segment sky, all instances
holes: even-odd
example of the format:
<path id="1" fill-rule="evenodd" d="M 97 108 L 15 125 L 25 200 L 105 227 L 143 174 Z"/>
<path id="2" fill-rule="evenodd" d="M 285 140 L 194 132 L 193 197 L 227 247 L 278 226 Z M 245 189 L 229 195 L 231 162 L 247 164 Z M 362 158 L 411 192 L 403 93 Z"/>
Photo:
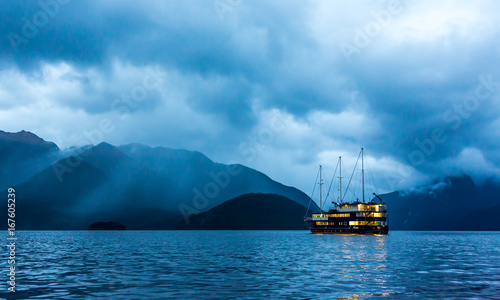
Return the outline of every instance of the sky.
<path id="1" fill-rule="evenodd" d="M 2 1 L 0 29 L 0 129 L 12 132 L 27 130 L 56 143 L 62 149 L 75 145 L 97 144 L 103 141 L 116 145 L 135 143 L 198 151 L 220 163 L 239 163 L 256 169 L 284 184 L 294 186 L 309 194 L 313 189 L 319 163 L 323 166 L 326 178 L 332 177 L 339 155 L 343 158 L 344 172 L 348 178 L 362 146 L 373 185 L 379 193 L 435 185 L 448 176 L 470 175 L 477 183 L 500 178 L 500 1 L 368 1 L 286 0 L 94 1 L 42 0 L 38 1 Z"/>

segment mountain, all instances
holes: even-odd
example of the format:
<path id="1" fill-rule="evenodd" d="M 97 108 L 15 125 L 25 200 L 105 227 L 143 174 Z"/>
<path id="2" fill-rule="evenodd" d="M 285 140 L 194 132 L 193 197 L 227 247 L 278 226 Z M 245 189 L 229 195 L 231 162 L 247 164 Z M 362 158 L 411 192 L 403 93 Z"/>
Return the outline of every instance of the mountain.
<path id="1" fill-rule="evenodd" d="M 245 194 L 223 203 L 210 210 L 191 217 L 188 224 L 182 221 L 177 225 L 176 229 L 207 230 L 294 230 L 301 229 L 308 230 L 307 226 L 303 220 L 307 208 L 285 197 L 273 194 Z"/>
<path id="2" fill-rule="evenodd" d="M 0 190 L 8 188 L 8 185 L 19 184 L 49 166 L 58 159 L 59 153 L 59 148 L 52 142 L 47 142 L 30 132 L 22 131 L 15 133 L 9 133 L 0 130 Z"/>
<path id="3" fill-rule="evenodd" d="M 169 208 L 178 209 L 180 204 L 191 212 L 205 211 L 240 195 L 250 193 L 273 193 L 287 197 L 300 204 L 305 206 L 309 204 L 310 198 L 302 192 L 292 187 L 286 186 L 273 180 L 264 174 L 253 169 L 240 165 L 227 165 L 214 162 L 201 153 L 195 151 L 177 150 L 161 147 L 152 148 L 136 144 L 117 147 L 130 157 L 135 164 L 135 168 L 139 170 L 148 170 L 148 174 L 153 174 L 148 178 L 149 184 L 158 185 L 167 182 L 173 185 L 163 196 L 167 196 L 175 206 Z M 195 202 L 202 202 L 203 209 L 199 209 Z M 159 177 L 161 182 L 157 181 Z"/>
<path id="4" fill-rule="evenodd" d="M 257 171 L 241 165 L 226 165 L 213 162 L 202 153 L 184 150 L 177 150 L 160 147 L 153 148 L 138 144 L 132 144 L 118 147 L 105 143 L 94 146 L 87 146 L 69 151 L 60 151 L 55 144 L 44 141 L 29 133 L 30 139 L 24 139 L 19 146 L 36 145 L 49 150 L 39 152 L 35 157 L 43 157 L 43 153 L 72 154 L 59 160 L 45 161 L 45 168 L 41 168 L 44 164 L 36 165 L 41 170 L 22 182 L 18 182 L 9 177 L 5 179 L 3 190 L 10 186 L 16 188 L 16 197 L 21 200 L 17 204 L 18 229 L 86 229 L 88 225 L 103 220 L 115 220 L 126 225 L 128 229 L 167 229 L 194 214 L 199 214 L 238 196 L 249 193 L 272 193 L 286 197 L 303 206 L 309 205 L 309 197 L 295 188 L 282 185 Z M 24 159 L 12 159 L 11 164 L 13 168 L 22 168 Z M 11 144 L 12 150 L 15 154 L 17 144 Z"/>
<path id="5" fill-rule="evenodd" d="M 500 230 L 500 224 L 498 220 L 498 208 L 500 208 L 500 185 L 492 180 L 477 186 L 469 176 L 450 177 L 440 184 L 411 193 L 394 192 L 380 196 L 388 205 L 390 230 Z"/>

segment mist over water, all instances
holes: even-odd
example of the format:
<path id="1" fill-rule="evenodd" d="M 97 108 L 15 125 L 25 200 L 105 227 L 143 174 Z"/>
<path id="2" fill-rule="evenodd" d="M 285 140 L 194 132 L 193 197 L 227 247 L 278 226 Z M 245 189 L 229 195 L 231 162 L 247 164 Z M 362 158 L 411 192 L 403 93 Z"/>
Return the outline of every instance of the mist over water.
<path id="1" fill-rule="evenodd" d="M 393 231 L 385 236 L 313 235 L 306 231 L 136 231 L 114 232 L 62 231 L 37 232 L 21 231 L 18 235 L 17 290 L 14 299 L 86 299 L 99 297 L 125 299 L 176 298 L 263 298 L 267 299 L 290 298 L 312 298 L 329 299 L 337 297 L 385 298 L 390 299 L 410 297 L 424 298 L 473 297 L 494 299 L 500 295 L 500 232 L 411 232 Z M 0 297 L 12 299 L 12 293 L 7 294 L 6 282 L 2 282 Z M 0 264 L 3 271 L 8 267 L 5 259 Z"/>

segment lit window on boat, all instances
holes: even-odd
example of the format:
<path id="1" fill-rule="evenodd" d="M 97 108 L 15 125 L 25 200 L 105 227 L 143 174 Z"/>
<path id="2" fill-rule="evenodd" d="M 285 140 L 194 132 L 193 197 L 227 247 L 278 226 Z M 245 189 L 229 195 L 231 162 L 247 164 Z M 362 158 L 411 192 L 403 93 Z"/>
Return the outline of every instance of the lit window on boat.
<path id="1" fill-rule="evenodd" d="M 353 226 L 351 225 L 359 226 L 366 225 L 369 223 L 366 221 L 349 221 L 349 225 Z"/>
<path id="2" fill-rule="evenodd" d="M 375 217 L 377 218 L 386 217 L 386 215 L 385 213 L 377 212 L 365 213 L 367 212 L 358 212 L 357 214 L 356 212 L 356 217 Z"/>
<path id="3" fill-rule="evenodd" d="M 334 218 L 349 217 L 350 217 L 350 213 L 345 213 L 343 214 L 330 214 L 327 216 Z"/>
<path id="4" fill-rule="evenodd" d="M 326 225 L 327 226 L 331 224 L 328 222 L 321 222 L 317 221 L 316 223 L 315 221 L 316 225 L 321 226 L 325 226 Z"/>

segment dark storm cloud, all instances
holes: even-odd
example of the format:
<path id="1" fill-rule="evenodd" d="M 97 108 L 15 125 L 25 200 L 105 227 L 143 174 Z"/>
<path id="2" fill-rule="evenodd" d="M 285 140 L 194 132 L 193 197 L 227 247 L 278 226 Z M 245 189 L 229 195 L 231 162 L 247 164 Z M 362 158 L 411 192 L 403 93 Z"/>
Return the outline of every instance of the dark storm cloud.
<path id="1" fill-rule="evenodd" d="M 9 2 L 4 11 L 8 18 L 1 23 L 0 34 L 10 40 L 1 44 L 0 49 L 3 60 L 16 63 L 19 68 L 29 71 L 38 68 L 40 62 L 65 62 L 80 68 L 98 67 L 106 73 L 114 57 L 138 65 L 159 64 L 166 68 L 207 78 L 215 75 L 225 82 L 224 91 L 196 89 L 190 91 L 194 96 L 191 100 L 196 106 L 226 115 L 233 123 L 251 124 L 249 97 L 258 95 L 269 102 L 268 106 L 275 105 L 277 101 L 281 106 L 298 113 L 311 109 L 312 101 L 326 97 L 318 94 L 321 90 L 307 85 L 312 79 L 300 78 L 301 69 L 291 70 L 282 66 L 295 61 L 294 49 L 314 46 L 313 40 L 308 38 L 300 22 L 288 23 L 292 15 L 299 20 L 304 17 L 300 11 L 304 4 L 300 2 L 289 2 L 286 10 L 280 5 L 266 5 L 262 2 L 253 3 L 246 8 L 259 11 L 257 15 L 241 6 L 241 24 L 225 23 L 218 19 L 211 1 L 203 1 L 192 6 L 172 1 L 161 3 L 152 1 L 139 4 L 126 2 L 104 3 L 97 1 L 84 2 L 72 1 L 63 5 L 56 1 L 40 1 L 46 5 L 35 4 L 31 1 Z M 95 105 L 104 101 L 96 100 L 82 106 L 90 112 L 101 112 L 102 108 Z M 40 26 L 37 16 L 48 15 L 48 20 Z M 85 89 L 92 99 L 92 87 Z M 102 97 L 110 97 L 104 91 Z"/>
<path id="2" fill-rule="evenodd" d="M 37 66 L 40 61 L 54 62 L 65 61 L 83 67 L 93 64 L 105 64 L 113 54 L 107 51 L 113 45 L 119 44 L 130 37 L 140 33 L 150 27 L 151 23 L 146 16 L 123 5 L 112 6 L 102 5 L 95 1 L 82 2 L 78 1 L 27 1 L 10 1 L 4 5 L 2 14 L 6 16 L 6 19 L 2 19 L 0 31 L 2 35 L 6 40 L 1 46 L 0 50 L 3 58 L 15 61 L 22 68 L 29 69 Z"/>

